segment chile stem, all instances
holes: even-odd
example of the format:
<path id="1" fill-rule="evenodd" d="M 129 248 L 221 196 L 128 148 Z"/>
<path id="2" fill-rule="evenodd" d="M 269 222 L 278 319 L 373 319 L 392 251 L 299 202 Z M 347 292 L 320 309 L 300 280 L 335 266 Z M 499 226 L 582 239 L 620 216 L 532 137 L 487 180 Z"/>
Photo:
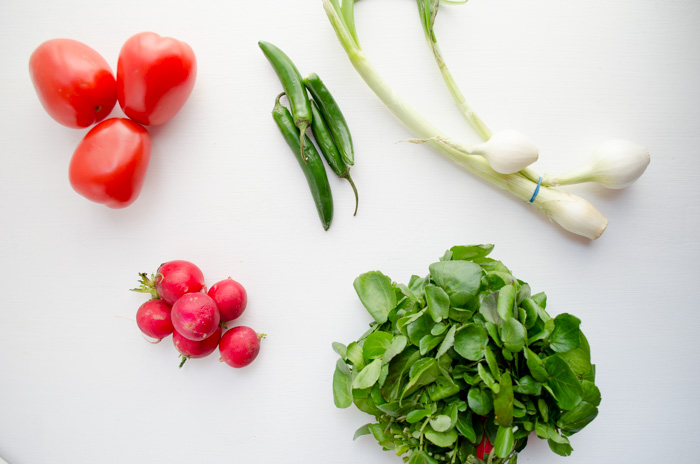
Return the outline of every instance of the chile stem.
<path id="1" fill-rule="evenodd" d="M 348 169 L 348 171 L 345 175 L 339 176 L 346 179 L 347 179 L 351 186 L 353 190 L 355 197 L 356 202 L 355 209 L 353 216 L 356 216 L 358 210 L 359 202 L 358 192 L 353 180 L 352 179 L 350 175 Z"/>

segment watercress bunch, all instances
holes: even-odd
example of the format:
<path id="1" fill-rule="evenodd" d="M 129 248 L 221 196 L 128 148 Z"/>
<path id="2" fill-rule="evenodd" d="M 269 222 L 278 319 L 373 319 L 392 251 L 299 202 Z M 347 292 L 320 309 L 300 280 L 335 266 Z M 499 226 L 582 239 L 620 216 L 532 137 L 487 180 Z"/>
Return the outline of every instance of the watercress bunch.
<path id="1" fill-rule="evenodd" d="M 333 378 L 334 401 L 337 407 L 345 408 L 353 404 L 376 419 L 357 431 L 354 438 L 370 433 L 384 449 L 393 451 L 408 463 L 517 463 L 517 456 L 533 433 L 545 440 L 556 454 L 567 456 L 573 449 L 568 438 L 581 430 L 597 416 L 601 395 L 595 384 L 595 367 L 591 362 L 589 345 L 575 316 L 565 313 L 552 318 L 545 309 L 547 300 L 545 293 L 532 294 L 528 284 L 516 278 L 502 262 L 488 257 L 493 245 L 453 246 L 439 261 L 429 265 L 429 273 L 426 277 L 413 276 L 407 285 L 396 283 L 378 270 L 357 276 L 354 287 L 362 303 L 374 320 L 367 332 L 347 346 L 336 342 L 332 346 L 339 355 Z"/>

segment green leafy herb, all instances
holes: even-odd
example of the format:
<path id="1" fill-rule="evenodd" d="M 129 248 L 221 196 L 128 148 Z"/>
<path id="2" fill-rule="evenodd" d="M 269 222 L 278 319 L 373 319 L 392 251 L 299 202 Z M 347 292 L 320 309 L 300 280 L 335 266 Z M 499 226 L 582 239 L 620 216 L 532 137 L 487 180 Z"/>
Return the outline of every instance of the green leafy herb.
<path id="1" fill-rule="evenodd" d="M 566 456 L 573 451 L 569 439 L 597 417 L 602 394 L 595 384 L 595 366 L 591 363 L 590 346 L 580 327 L 582 321 L 566 312 L 553 318 L 545 311 L 546 297 L 543 292 L 532 295 L 528 284 L 517 279 L 503 263 L 488 257 L 493 245 L 454 246 L 430 267 L 426 277 L 413 276 L 408 285 L 398 284 L 379 271 L 371 271 L 358 277 L 353 284 L 361 302 L 373 319 L 368 330 L 358 340 L 345 345 L 334 341 L 333 348 L 339 356 L 333 376 L 333 393 L 336 406 L 343 409 L 353 403 L 360 410 L 373 416 L 375 421 L 357 430 L 355 437 L 371 434 L 383 448 L 392 450 L 410 463 L 469 463 L 514 464 L 533 430 L 554 452 Z M 487 439 L 495 446 L 491 456 L 476 456 L 477 446 Z"/>

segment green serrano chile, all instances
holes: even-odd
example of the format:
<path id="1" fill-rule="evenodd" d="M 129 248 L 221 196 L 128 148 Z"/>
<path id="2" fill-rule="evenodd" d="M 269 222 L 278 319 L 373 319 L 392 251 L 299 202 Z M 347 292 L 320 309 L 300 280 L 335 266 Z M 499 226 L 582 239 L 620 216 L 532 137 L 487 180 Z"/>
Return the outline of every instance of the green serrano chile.
<path id="1" fill-rule="evenodd" d="M 313 99 L 318 105 L 320 112 L 327 123 L 336 145 L 345 163 L 350 166 L 354 165 L 354 153 L 352 140 L 348 126 L 343 114 L 329 90 L 321 80 L 317 74 L 312 73 L 303 80 L 304 84 L 309 91 Z"/>
<path id="2" fill-rule="evenodd" d="M 300 152 L 303 162 L 307 161 L 304 149 L 306 129 L 310 126 L 312 119 L 312 113 L 309 99 L 301 76 L 297 68 L 288 56 L 281 49 L 270 43 L 259 40 L 258 44 L 277 75 L 281 83 L 290 105 L 292 115 L 294 124 L 298 129 L 300 134 L 299 139 Z"/>
<path id="3" fill-rule="evenodd" d="M 354 192 L 356 201 L 354 215 L 356 215 L 359 201 L 356 187 L 350 175 L 350 168 L 344 161 L 337 148 L 325 120 L 321 114 L 315 100 L 311 100 L 312 117 L 311 129 L 315 139 L 322 154 L 335 174 L 339 177 L 348 180 Z"/>
<path id="4" fill-rule="evenodd" d="M 283 92 L 276 99 L 272 114 L 274 120 L 288 145 L 295 155 L 306 178 L 324 230 L 328 230 L 331 224 L 333 213 L 333 200 L 330 186 L 323 161 L 310 139 L 303 132 L 301 134 L 306 140 L 303 149 L 306 161 L 302 157 L 302 149 L 300 144 L 300 133 L 289 110 L 279 102 Z"/>

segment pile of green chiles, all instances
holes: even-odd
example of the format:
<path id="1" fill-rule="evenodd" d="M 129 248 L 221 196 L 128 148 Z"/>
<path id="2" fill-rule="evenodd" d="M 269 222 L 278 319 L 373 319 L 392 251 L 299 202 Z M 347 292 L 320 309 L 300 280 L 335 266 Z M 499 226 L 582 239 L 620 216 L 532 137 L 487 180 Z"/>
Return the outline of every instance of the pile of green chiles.
<path id="1" fill-rule="evenodd" d="M 296 156 L 305 175 L 324 229 L 329 230 L 333 216 L 333 199 L 324 164 L 314 144 L 306 134 L 306 130 L 310 127 L 318 148 L 332 170 L 339 177 L 348 180 L 355 194 L 355 215 L 358 207 L 358 193 L 350 174 L 350 168 L 354 163 L 354 153 L 351 135 L 346 121 L 335 99 L 317 74 L 313 73 L 303 79 L 296 66 L 286 54 L 273 44 L 260 41 L 259 45 L 281 82 L 284 92 L 277 96 L 272 113 L 273 118 L 289 146 Z M 291 111 L 280 103 L 282 95 L 288 100 Z"/>
<path id="2" fill-rule="evenodd" d="M 515 463 L 532 432 L 549 443 L 550 448 L 557 454 L 568 455 L 573 451 L 568 438 L 582 429 L 597 416 L 601 395 L 594 382 L 595 366 L 591 363 L 589 346 L 576 317 L 565 313 L 552 318 L 545 309 L 545 293 L 532 294 L 528 284 L 516 278 L 502 262 L 488 257 L 493 245 L 453 246 L 439 261 L 429 265 L 429 274 L 424 277 L 413 276 L 408 285 L 396 283 L 379 271 L 361 274 L 353 283 L 359 298 L 374 320 L 369 329 L 360 339 L 347 345 L 333 343 L 339 356 L 333 380 L 335 405 L 342 408 L 355 404 L 357 408 L 373 416 L 376 421 L 360 428 L 355 435 L 372 434 L 385 449 L 394 451 L 410 463 Z"/>

